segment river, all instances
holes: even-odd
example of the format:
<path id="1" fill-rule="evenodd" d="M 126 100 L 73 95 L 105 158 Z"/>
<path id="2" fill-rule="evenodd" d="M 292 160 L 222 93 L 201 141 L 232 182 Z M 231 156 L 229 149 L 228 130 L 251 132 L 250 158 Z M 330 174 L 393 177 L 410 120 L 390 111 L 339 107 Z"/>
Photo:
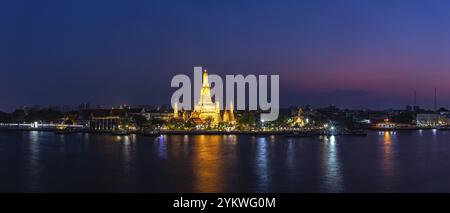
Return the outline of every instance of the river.
<path id="1" fill-rule="evenodd" d="M 60 135 L 49 132 L 28 131 L 0 132 L 0 192 L 450 192 L 450 131 L 419 130 L 415 131 L 380 132 L 372 131 L 365 137 L 342 136 L 303 138 L 287 138 L 283 136 L 209 135 L 181 135 L 146 137 L 137 135 L 123 136 L 115 136 L 106 134 L 78 133 Z"/>

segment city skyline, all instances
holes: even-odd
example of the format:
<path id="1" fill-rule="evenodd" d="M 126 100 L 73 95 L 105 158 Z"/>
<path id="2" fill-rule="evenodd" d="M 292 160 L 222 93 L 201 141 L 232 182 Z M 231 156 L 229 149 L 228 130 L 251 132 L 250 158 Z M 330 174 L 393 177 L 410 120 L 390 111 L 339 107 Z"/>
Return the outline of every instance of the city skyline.
<path id="1" fill-rule="evenodd" d="M 448 60 L 450 47 L 448 1 L 439 1 L 431 5 L 423 1 L 284 1 L 282 5 L 274 1 L 230 1 L 226 3 L 199 1 L 156 1 L 132 4 L 119 1 L 96 2 L 92 3 L 87 1 L 69 2 L 46 1 L 42 2 L 15 1 L 2 8 L 0 15 L 5 22 L 4 32 L 0 36 L 0 67 L 3 81 L 0 85 L 0 111 L 9 111 L 24 105 L 75 105 L 88 102 L 94 105 L 142 104 L 159 105 L 168 103 L 173 90 L 170 86 L 170 79 L 177 74 L 191 75 L 193 66 L 202 65 L 218 75 L 235 74 L 280 74 L 280 105 L 284 107 L 310 104 L 315 107 L 334 105 L 343 108 L 367 108 L 372 109 L 403 108 L 407 105 L 413 105 L 413 91 L 417 92 L 417 105 L 430 109 L 434 108 L 434 89 L 437 88 L 437 107 L 450 107 L 450 88 L 446 84 L 446 79 L 450 77 Z"/>

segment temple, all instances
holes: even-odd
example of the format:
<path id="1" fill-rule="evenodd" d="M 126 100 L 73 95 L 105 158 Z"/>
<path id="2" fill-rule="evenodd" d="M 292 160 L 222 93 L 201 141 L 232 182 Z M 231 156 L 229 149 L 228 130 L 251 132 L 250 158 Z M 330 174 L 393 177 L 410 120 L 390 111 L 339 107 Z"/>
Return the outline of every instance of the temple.
<path id="1" fill-rule="evenodd" d="M 202 86 L 200 92 L 200 96 L 197 104 L 196 103 L 192 112 L 182 111 L 182 116 L 179 116 L 178 105 L 176 102 L 174 105 L 174 111 L 173 118 L 176 120 L 182 120 L 186 121 L 190 120 L 197 124 L 207 124 L 211 126 L 218 126 L 222 122 L 231 125 L 235 124 L 235 117 L 233 107 L 233 102 L 230 103 L 230 110 L 225 110 L 221 113 L 220 106 L 220 102 L 216 96 L 214 103 L 211 96 L 211 88 L 206 69 L 202 72 Z"/>
<path id="2" fill-rule="evenodd" d="M 199 102 L 195 105 L 193 114 L 192 115 L 193 118 L 200 118 L 203 122 L 210 121 L 211 123 L 216 125 L 221 121 L 219 100 L 216 97 L 215 104 L 213 103 L 212 98 L 210 92 L 210 84 L 208 78 L 208 74 L 206 70 L 207 69 L 205 69 L 202 76 L 202 89 L 201 87 Z"/>
<path id="3" fill-rule="evenodd" d="M 304 127 L 306 123 L 305 120 L 304 113 L 303 109 L 299 108 L 296 114 L 293 119 L 293 121 L 291 125 L 291 126 Z"/>

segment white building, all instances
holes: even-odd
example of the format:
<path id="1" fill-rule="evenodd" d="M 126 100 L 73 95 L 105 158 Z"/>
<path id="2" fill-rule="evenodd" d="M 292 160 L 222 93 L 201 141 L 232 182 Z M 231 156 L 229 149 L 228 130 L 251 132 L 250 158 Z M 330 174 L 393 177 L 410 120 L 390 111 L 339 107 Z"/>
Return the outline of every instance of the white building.
<path id="1" fill-rule="evenodd" d="M 416 121 L 418 126 L 433 126 L 444 125 L 446 119 L 443 118 L 440 114 L 430 113 L 419 113 L 418 115 L 417 113 Z"/>

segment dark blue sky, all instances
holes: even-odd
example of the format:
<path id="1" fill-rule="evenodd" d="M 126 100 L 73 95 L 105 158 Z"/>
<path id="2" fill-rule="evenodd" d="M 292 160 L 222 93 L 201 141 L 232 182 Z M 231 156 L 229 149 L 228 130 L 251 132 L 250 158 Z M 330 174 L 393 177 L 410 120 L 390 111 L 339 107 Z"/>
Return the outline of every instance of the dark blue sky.
<path id="1" fill-rule="evenodd" d="M 141 104 L 156 104 L 169 103 L 172 91 L 170 81 L 173 75 L 181 73 L 192 75 L 194 65 L 204 65 L 214 74 L 279 74 L 281 83 L 281 102 L 283 106 L 310 104 L 316 106 L 335 104 L 341 107 L 366 107 L 373 108 L 402 107 L 412 103 L 413 89 L 417 90 L 418 104 L 431 108 L 434 88 L 438 89 L 439 105 L 450 106 L 450 43 L 450 1 L 440 0 L 426 1 L 404 0 L 304 1 L 247 1 L 243 0 L 211 1 L 166 0 L 162 1 L 16 1 L 0 2 L 0 110 L 7 110 L 24 105 L 76 105 L 83 102 L 89 102 L 94 105 Z"/>

